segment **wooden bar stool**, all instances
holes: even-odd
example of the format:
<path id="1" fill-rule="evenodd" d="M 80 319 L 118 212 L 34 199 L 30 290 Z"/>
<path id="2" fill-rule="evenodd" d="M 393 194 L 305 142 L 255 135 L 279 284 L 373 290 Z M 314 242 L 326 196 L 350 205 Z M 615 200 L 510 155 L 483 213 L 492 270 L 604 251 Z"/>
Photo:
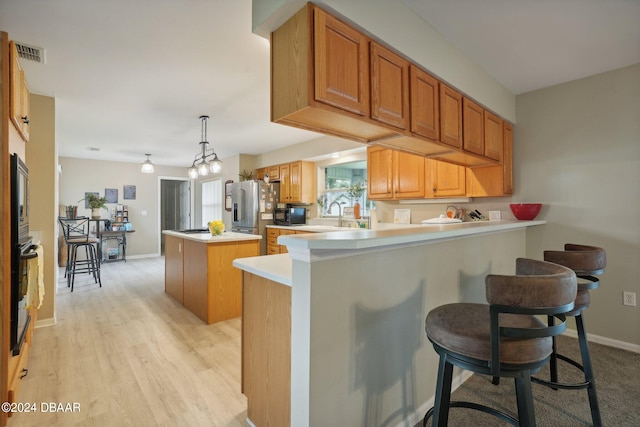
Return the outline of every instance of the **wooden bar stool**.
<path id="1" fill-rule="evenodd" d="M 434 407 L 430 409 L 424 417 L 423 426 L 427 425 L 428 419 L 433 416 L 432 426 L 447 426 L 449 409 L 455 407 L 474 409 L 491 414 L 514 425 L 525 426 L 535 426 L 535 416 L 530 377 L 548 363 L 552 352 L 552 337 L 561 333 L 566 329 L 564 313 L 573 309 L 577 288 L 575 272 L 560 265 L 543 261 L 520 258 L 516 260 L 516 275 L 488 275 L 485 280 L 487 304 L 455 303 L 438 307 L 430 311 L 426 318 L 426 334 L 440 358 Z M 490 407 L 471 402 L 450 402 L 453 365 L 473 372 L 498 377 L 512 377 L 515 382 L 518 418 Z M 536 315 L 553 316 L 560 320 L 559 324 L 549 325 L 539 320 Z"/>
<path id="2" fill-rule="evenodd" d="M 603 274 L 606 263 L 606 253 L 601 247 L 573 244 L 565 244 L 563 251 L 544 250 L 544 260 L 568 267 L 574 271 L 578 279 L 578 289 L 574 309 L 565 315 L 575 317 L 579 345 L 582 360 L 582 364 L 557 352 L 556 344 L 554 336 L 553 349 L 550 364 L 550 380 L 543 380 L 539 378 L 532 378 L 534 382 L 548 386 L 554 389 L 587 389 L 593 424 L 595 426 L 601 426 L 602 424 L 597 397 L 595 382 L 583 316 L 583 311 L 589 307 L 590 301 L 590 290 L 599 288 L 599 280 L 595 275 Z M 585 382 L 575 383 L 558 383 L 557 359 L 563 360 L 581 370 L 584 374 Z M 549 324 L 553 325 L 553 318 L 549 317 Z"/>

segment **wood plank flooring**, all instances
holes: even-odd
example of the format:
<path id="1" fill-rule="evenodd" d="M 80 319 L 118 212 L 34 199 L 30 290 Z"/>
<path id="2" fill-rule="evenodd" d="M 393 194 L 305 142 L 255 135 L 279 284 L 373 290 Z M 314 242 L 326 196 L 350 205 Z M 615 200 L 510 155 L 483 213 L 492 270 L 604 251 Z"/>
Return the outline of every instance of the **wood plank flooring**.
<path id="1" fill-rule="evenodd" d="M 36 403 L 37 413 L 15 413 L 9 420 L 9 426 L 227 426 L 245 426 L 247 403 L 240 391 L 240 317 L 208 326 L 164 292 L 164 258 L 159 257 L 104 264 L 102 271 L 102 289 L 92 283 L 87 275 L 76 282 L 74 292 L 69 292 L 61 275 L 56 299 L 57 325 L 35 329 L 28 374 L 24 381 L 18 401 Z M 41 411 L 41 402 L 80 403 L 80 412 L 66 413 Z"/>

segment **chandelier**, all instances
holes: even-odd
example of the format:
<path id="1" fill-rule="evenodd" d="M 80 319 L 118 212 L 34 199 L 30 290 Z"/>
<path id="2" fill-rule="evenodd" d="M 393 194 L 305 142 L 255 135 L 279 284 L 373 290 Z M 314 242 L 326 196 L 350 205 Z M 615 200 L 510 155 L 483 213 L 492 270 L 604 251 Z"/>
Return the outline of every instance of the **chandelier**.
<path id="1" fill-rule="evenodd" d="M 209 143 L 207 140 L 207 121 L 210 116 L 204 115 L 200 116 L 201 124 L 201 142 L 199 143 L 201 147 L 201 152 L 196 155 L 191 167 L 188 170 L 188 177 L 195 180 L 198 176 L 205 176 L 210 173 L 217 174 L 221 172 L 222 165 L 222 161 L 218 159 L 218 157 L 213 148 L 209 149 L 208 147 Z"/>

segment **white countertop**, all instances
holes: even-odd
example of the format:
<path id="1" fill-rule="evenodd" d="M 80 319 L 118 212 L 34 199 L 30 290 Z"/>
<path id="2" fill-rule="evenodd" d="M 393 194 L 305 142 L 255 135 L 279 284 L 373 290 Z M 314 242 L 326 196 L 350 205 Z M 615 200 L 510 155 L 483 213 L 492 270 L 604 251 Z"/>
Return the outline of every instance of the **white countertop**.
<path id="1" fill-rule="evenodd" d="M 353 229 L 353 231 L 339 231 L 313 234 L 285 235 L 278 237 L 278 244 L 285 245 L 289 249 L 311 250 L 316 249 L 351 250 L 421 242 L 427 243 L 439 240 L 470 236 L 480 234 L 511 230 L 545 224 L 547 221 L 512 221 L 490 221 L 468 222 L 449 224 L 409 224 L 402 228 L 384 229 Z"/>
<path id="2" fill-rule="evenodd" d="M 235 267 L 248 272 L 275 282 L 289 286 L 293 283 L 291 279 L 292 273 L 292 259 L 287 253 L 281 254 L 253 257 L 235 259 L 232 264 Z"/>
<path id="3" fill-rule="evenodd" d="M 162 233 L 164 234 L 199 242 L 210 244 L 231 242 L 236 241 L 260 240 L 263 236 L 233 232 L 223 232 L 222 235 L 214 236 L 207 232 L 199 233 L 182 233 L 177 231 L 165 230 Z"/>
<path id="4" fill-rule="evenodd" d="M 311 250 L 316 249 L 353 250 L 423 242 L 427 243 L 456 238 L 520 229 L 527 227 L 545 224 L 547 221 L 492 221 L 470 222 L 454 224 L 409 224 L 398 227 L 368 230 L 347 229 L 343 231 L 280 236 L 277 243 L 287 245 L 288 249 Z M 233 266 L 276 282 L 291 286 L 292 280 L 292 263 L 291 254 L 272 255 L 237 259 L 233 261 Z M 300 229 L 300 227 L 281 227 Z"/>

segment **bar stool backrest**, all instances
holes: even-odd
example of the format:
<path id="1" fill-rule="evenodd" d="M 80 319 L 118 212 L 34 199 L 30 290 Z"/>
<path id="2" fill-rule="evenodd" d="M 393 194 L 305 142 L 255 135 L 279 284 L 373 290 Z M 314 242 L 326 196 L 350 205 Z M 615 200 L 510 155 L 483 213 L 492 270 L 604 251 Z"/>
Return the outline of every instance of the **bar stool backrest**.
<path id="1" fill-rule="evenodd" d="M 59 218 L 58 220 L 62 228 L 65 241 L 67 244 L 87 242 L 89 241 L 89 218 L 77 218 L 73 219 L 63 218 Z"/>

